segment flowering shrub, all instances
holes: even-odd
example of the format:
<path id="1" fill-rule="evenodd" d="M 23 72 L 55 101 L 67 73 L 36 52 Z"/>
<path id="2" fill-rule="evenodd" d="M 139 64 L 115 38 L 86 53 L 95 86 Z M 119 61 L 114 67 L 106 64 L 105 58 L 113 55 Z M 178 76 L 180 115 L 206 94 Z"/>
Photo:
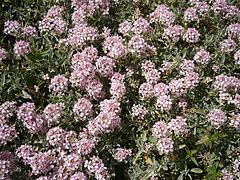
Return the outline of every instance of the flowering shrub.
<path id="1" fill-rule="evenodd" d="M 0 179 L 73 180 L 95 179 L 99 180 L 118 179 L 149 180 L 164 179 L 190 179 L 229 180 L 240 179 L 240 31 L 240 3 L 236 0 L 181 0 L 171 1 L 161 0 L 59 0 L 23 1 L 5 0 L 1 3 L 0 54 Z"/>

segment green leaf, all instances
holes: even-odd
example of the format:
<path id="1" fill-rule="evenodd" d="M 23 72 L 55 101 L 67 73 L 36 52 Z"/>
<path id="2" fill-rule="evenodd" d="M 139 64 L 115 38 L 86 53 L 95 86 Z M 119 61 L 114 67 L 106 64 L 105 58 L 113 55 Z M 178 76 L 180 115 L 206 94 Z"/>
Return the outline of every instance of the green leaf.
<path id="1" fill-rule="evenodd" d="M 152 136 L 149 138 L 149 141 L 152 143 L 156 143 L 157 142 L 157 138 L 156 138 Z"/>
<path id="2" fill-rule="evenodd" d="M 165 171 L 169 170 L 167 169 L 169 168 L 165 165 L 161 167 L 163 168 L 162 169 Z"/>
<path id="3" fill-rule="evenodd" d="M 194 163 L 195 165 L 199 166 L 195 158 L 193 157 L 191 157 L 191 159 Z"/>
<path id="4" fill-rule="evenodd" d="M 200 140 L 199 140 L 194 144 L 197 145 L 203 144 L 208 141 L 209 138 L 208 135 L 205 135 L 201 137 Z"/>
<path id="5" fill-rule="evenodd" d="M 153 165 L 153 163 L 152 159 L 148 157 L 145 161 L 147 164 Z"/>
<path id="6" fill-rule="evenodd" d="M 183 180 L 183 174 L 182 174 L 176 179 L 179 180 Z"/>
<path id="7" fill-rule="evenodd" d="M 147 135 L 148 131 L 146 129 L 142 134 L 142 141 L 147 141 Z"/>
<path id="8" fill-rule="evenodd" d="M 180 145 L 179 144 L 179 149 L 181 149 L 187 146 L 184 144 Z"/>
<path id="9" fill-rule="evenodd" d="M 26 91 L 22 90 L 23 96 L 22 97 L 26 99 L 32 99 L 31 95 L 29 95 Z"/>
<path id="10" fill-rule="evenodd" d="M 191 172 L 199 174 L 203 173 L 203 170 L 199 168 L 193 168 L 192 167 Z"/>
<path id="11" fill-rule="evenodd" d="M 197 153 L 197 150 L 191 150 L 191 155 L 192 155 Z"/>
<path id="12" fill-rule="evenodd" d="M 193 112 L 199 114 L 205 115 L 205 111 L 201 109 L 192 109 Z"/>

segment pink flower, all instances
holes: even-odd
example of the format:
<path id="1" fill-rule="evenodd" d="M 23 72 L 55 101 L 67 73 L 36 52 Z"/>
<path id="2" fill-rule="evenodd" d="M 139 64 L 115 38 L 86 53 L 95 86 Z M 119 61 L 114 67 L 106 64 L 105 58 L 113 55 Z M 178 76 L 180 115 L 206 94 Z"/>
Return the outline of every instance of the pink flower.
<path id="1" fill-rule="evenodd" d="M 83 174 L 85 173 L 80 172 L 78 172 L 74 174 L 70 177 L 70 180 L 87 180 L 87 177 Z"/>
<path id="2" fill-rule="evenodd" d="M 62 109 L 63 111 L 64 105 L 63 103 L 59 103 L 55 104 L 48 104 L 45 108 L 43 112 L 43 117 L 47 120 L 47 124 L 49 128 L 53 123 L 58 123 L 61 118 L 62 114 L 61 113 Z"/>
<path id="3" fill-rule="evenodd" d="M 74 104 L 73 111 L 77 116 L 77 119 L 86 120 L 87 117 L 91 117 L 93 113 L 92 106 L 93 106 L 91 102 L 89 102 L 91 101 L 85 98 L 80 98 L 82 99 L 78 99 L 78 101 Z"/>
<path id="4" fill-rule="evenodd" d="M 234 55 L 234 59 L 236 64 L 239 65 L 240 65 L 240 50 L 236 51 L 236 53 Z"/>
<path id="5" fill-rule="evenodd" d="M 231 39 L 226 39 L 221 42 L 220 43 L 220 48 L 222 52 L 229 52 L 234 51 L 237 45 L 235 41 Z"/>
<path id="6" fill-rule="evenodd" d="M 134 104 L 132 108 L 132 115 L 136 116 L 138 119 L 143 119 L 144 117 L 148 112 L 146 108 L 144 106 L 140 105 L 136 105 Z"/>
<path id="7" fill-rule="evenodd" d="M 124 40 L 119 36 L 110 36 L 108 37 L 107 37 L 105 41 L 103 43 L 103 49 L 104 53 L 108 54 L 111 57 L 115 59 L 118 59 L 124 57 L 126 54 L 127 56 L 127 47 L 123 44 Z"/>
<path id="8" fill-rule="evenodd" d="M 194 7 L 193 7 L 186 9 L 186 11 L 184 13 L 184 21 L 188 22 L 197 21 L 198 19 L 197 13 L 197 9 Z"/>
<path id="9" fill-rule="evenodd" d="M 108 77 L 112 75 L 113 73 L 113 68 L 115 67 L 115 63 L 113 59 L 109 58 L 110 57 L 102 56 L 104 57 L 99 57 L 96 62 L 96 65 L 98 73 L 103 77 Z"/>
<path id="10" fill-rule="evenodd" d="M 177 135 L 179 134 L 183 134 L 185 133 L 187 129 L 186 128 L 187 124 L 186 121 L 188 120 L 180 116 L 177 116 L 176 119 L 172 119 L 168 124 L 169 129 L 175 132 L 173 133 Z"/>
<path id="11" fill-rule="evenodd" d="M 130 156 L 131 156 L 132 152 L 132 150 L 130 149 L 121 148 L 117 148 L 115 154 L 115 158 L 116 156 L 117 161 L 121 162 L 126 159 Z"/>
<path id="12" fill-rule="evenodd" d="M 117 114 L 119 114 L 121 111 L 120 103 L 115 99 L 106 99 L 100 102 L 100 111 L 108 113 L 106 112 L 113 112 Z"/>
<path id="13" fill-rule="evenodd" d="M 21 25 L 16 21 L 6 21 L 4 24 L 4 33 L 10 35 L 15 36 L 19 35 L 19 34 L 21 30 Z"/>
<path id="14" fill-rule="evenodd" d="M 227 27 L 226 32 L 226 33 L 228 36 L 228 37 L 233 39 L 240 40 L 240 23 L 234 23 L 236 24 L 231 24 Z"/>
<path id="15" fill-rule="evenodd" d="M 118 29 L 119 33 L 123 34 L 125 36 L 129 35 L 131 31 L 132 27 L 132 23 L 127 21 L 122 22 L 120 25 L 119 23 L 119 28 Z"/>
<path id="16" fill-rule="evenodd" d="M 153 88 L 152 84 L 148 83 L 144 83 L 140 85 L 139 89 L 139 93 L 142 98 L 149 98 L 153 96 Z"/>
<path id="17" fill-rule="evenodd" d="M 90 134 L 95 135 L 107 133 L 113 132 L 116 128 L 120 126 L 121 119 L 116 113 L 112 112 L 100 112 L 100 114 L 94 119 L 89 121 L 87 128 Z"/>
<path id="18" fill-rule="evenodd" d="M 94 156 L 90 157 L 90 160 L 86 160 L 84 164 L 84 166 L 90 174 L 94 175 L 94 177 L 98 180 L 110 180 L 110 176 L 108 170 L 107 172 L 107 168 L 104 165 L 102 160 L 97 156 Z"/>
<path id="19" fill-rule="evenodd" d="M 157 98 L 158 97 L 169 93 L 169 86 L 163 83 L 159 83 L 155 85 L 154 88 L 154 94 Z"/>
<path id="20" fill-rule="evenodd" d="M 31 26 L 27 26 L 27 27 L 22 28 L 22 34 L 21 35 L 26 38 L 30 39 L 36 37 L 37 35 L 37 31 L 35 27 Z"/>
<path id="21" fill-rule="evenodd" d="M 168 136 L 169 132 L 169 128 L 167 124 L 166 123 L 162 121 L 159 121 L 155 123 L 152 128 L 152 135 L 157 138 L 165 137 Z"/>
<path id="22" fill-rule="evenodd" d="M 137 34 L 145 33 L 146 32 L 150 31 L 151 28 L 149 22 L 143 18 L 141 17 L 137 19 L 136 19 L 133 24 L 133 27 L 131 28 L 132 32 L 136 33 Z"/>
<path id="23" fill-rule="evenodd" d="M 1 62 L 1 61 L 7 58 L 8 57 L 8 53 L 7 52 L 4 48 L 0 48 L 0 64 Z"/>
<path id="24" fill-rule="evenodd" d="M 49 90 L 54 92 L 60 95 L 63 93 L 66 93 L 68 90 L 68 79 L 63 75 L 57 74 L 59 75 L 54 76 L 51 80 L 49 87 Z"/>
<path id="25" fill-rule="evenodd" d="M 14 47 L 13 51 L 14 49 L 14 54 L 18 56 L 27 54 L 31 52 L 31 49 L 29 43 L 24 41 L 18 41 L 20 42 L 16 42 L 14 45 Z"/>
<path id="26" fill-rule="evenodd" d="M 182 26 L 178 25 L 171 25 L 166 28 L 164 28 L 164 31 L 162 36 L 163 38 L 173 42 L 175 42 L 179 41 L 180 37 L 183 35 L 184 29 Z"/>
<path id="27" fill-rule="evenodd" d="M 210 55 L 211 54 L 203 49 L 198 49 L 198 50 L 193 59 L 195 59 L 193 60 L 200 64 L 205 65 L 209 63 L 211 58 Z"/>
<path id="28" fill-rule="evenodd" d="M 218 109 L 214 108 L 216 109 L 212 109 L 209 114 L 208 117 L 208 119 L 212 125 L 213 126 L 217 129 L 221 127 L 225 122 L 227 118 L 225 114 L 222 110 Z"/>
<path id="29" fill-rule="evenodd" d="M 163 94 L 163 95 L 158 96 L 157 99 L 156 107 L 161 109 L 163 111 L 170 111 L 172 108 L 172 100 L 170 96 L 168 95 Z"/>
<path id="30" fill-rule="evenodd" d="M 155 11 L 150 14 L 150 20 L 151 24 L 153 22 L 159 22 L 164 25 L 168 26 L 174 23 L 175 19 L 176 18 L 174 13 L 170 11 L 168 7 L 162 4 L 163 5 L 159 5 L 155 10 Z"/>
<path id="31" fill-rule="evenodd" d="M 166 154 L 168 154 L 172 152 L 173 152 L 173 147 L 174 141 L 173 143 L 172 139 L 168 138 L 163 138 L 159 139 L 156 145 L 157 147 L 157 149 L 160 153 L 168 155 Z"/>
<path id="32" fill-rule="evenodd" d="M 99 80 L 95 79 L 93 80 L 89 80 L 86 85 L 86 89 L 89 96 L 94 99 L 99 99 L 105 96 L 103 95 L 105 94 L 103 90 L 103 85 Z"/>
<path id="33" fill-rule="evenodd" d="M 200 36 L 201 36 L 198 31 L 194 28 L 188 28 L 187 30 L 183 35 L 183 40 L 185 40 L 187 42 L 191 43 L 195 43 L 200 41 Z"/>

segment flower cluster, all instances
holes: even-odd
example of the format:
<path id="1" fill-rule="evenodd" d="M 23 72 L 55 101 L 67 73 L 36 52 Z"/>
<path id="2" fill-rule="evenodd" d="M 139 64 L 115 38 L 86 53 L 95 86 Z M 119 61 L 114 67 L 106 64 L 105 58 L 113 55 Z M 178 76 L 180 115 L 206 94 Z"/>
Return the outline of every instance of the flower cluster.
<path id="1" fill-rule="evenodd" d="M 127 55 L 128 51 L 127 53 L 127 47 L 122 43 L 124 43 L 124 39 L 123 39 L 119 36 L 111 36 L 107 37 L 103 43 L 103 49 L 104 53 L 105 53 L 112 58 L 117 59 L 121 58 Z"/>
<path id="2" fill-rule="evenodd" d="M 120 103 L 115 99 L 106 99 L 102 101 L 101 100 L 99 107 L 100 105 L 100 111 L 105 112 L 110 112 L 108 111 L 113 112 L 117 114 L 120 114 L 121 110 Z"/>
<path id="3" fill-rule="evenodd" d="M 83 45 L 85 45 L 87 41 L 93 41 L 98 38 L 97 29 L 92 27 L 91 27 L 84 25 L 86 24 L 80 24 L 82 25 L 77 25 L 70 29 L 69 29 L 68 33 L 68 37 L 66 39 L 62 39 L 60 42 L 64 43 L 64 44 L 72 46 L 77 49 L 79 49 L 83 47 Z"/>
<path id="4" fill-rule="evenodd" d="M 190 60 L 183 60 L 180 65 L 180 74 L 185 75 L 185 76 L 194 71 L 195 70 L 195 66 L 194 61 Z"/>
<path id="5" fill-rule="evenodd" d="M 156 143 L 157 149 L 160 153 L 164 154 L 168 154 L 172 152 L 173 152 L 173 145 L 174 143 L 172 139 L 168 138 L 160 138 L 157 143 L 157 145 Z"/>
<path id="6" fill-rule="evenodd" d="M 163 35 L 162 35 L 164 40 L 165 39 L 166 39 L 170 41 L 175 42 L 179 41 L 180 37 L 182 36 L 184 32 L 184 28 L 182 26 L 178 25 L 171 25 L 165 28 L 164 29 Z"/>
<path id="7" fill-rule="evenodd" d="M 149 32 L 151 29 L 149 22 L 145 19 L 141 17 L 140 17 L 134 21 L 132 29 L 131 29 L 133 33 L 137 34 L 146 33 L 144 32 Z"/>
<path id="8" fill-rule="evenodd" d="M 31 39 L 37 36 L 37 31 L 35 27 L 31 26 L 22 27 L 17 21 L 8 21 L 4 23 L 4 33 L 10 35 L 14 36 L 18 36 L 26 39 Z"/>
<path id="9" fill-rule="evenodd" d="M 215 90 L 226 92 L 226 91 L 230 91 L 232 90 L 236 92 L 239 87 L 240 89 L 240 79 L 236 78 L 237 77 L 227 76 L 222 74 L 220 75 L 219 75 L 215 77 L 214 86 Z"/>
<path id="10" fill-rule="evenodd" d="M 166 137 L 169 133 L 169 129 L 168 125 L 164 122 L 163 121 L 159 121 L 155 123 L 152 128 L 152 135 L 157 138 Z"/>
<path id="11" fill-rule="evenodd" d="M 60 95 L 67 92 L 68 90 L 68 79 L 63 75 L 57 74 L 59 75 L 57 75 L 52 78 L 49 86 L 49 90 L 54 92 L 55 93 Z"/>
<path id="12" fill-rule="evenodd" d="M 139 88 L 139 95 L 143 98 L 149 98 L 153 96 L 153 85 L 149 83 L 142 83 Z"/>
<path id="13" fill-rule="evenodd" d="M 43 17 L 44 18 L 40 21 L 39 22 L 39 28 L 41 32 L 52 31 L 53 31 L 57 34 L 59 34 L 63 33 L 65 29 L 66 23 L 62 18 L 62 13 L 64 9 L 65 8 L 61 7 L 54 5 L 56 6 L 51 7 L 47 13 L 47 15 Z"/>
<path id="14" fill-rule="evenodd" d="M 143 62 L 141 67 L 142 71 L 142 74 L 145 78 L 147 82 L 151 84 L 155 84 L 159 81 L 160 77 L 160 72 L 156 69 L 155 68 L 154 62 L 153 64 L 152 62 L 148 60 L 148 62 L 147 60 L 144 64 Z"/>
<path id="15" fill-rule="evenodd" d="M 126 92 L 126 88 L 124 84 L 124 76 L 119 73 L 114 73 L 111 79 L 111 84 L 110 93 L 112 96 L 112 98 L 116 99 L 120 100 L 119 99 L 123 98 L 123 96 L 124 96 Z"/>
<path id="16" fill-rule="evenodd" d="M 113 59 L 109 58 L 110 57 L 102 56 L 104 57 L 99 57 L 96 62 L 96 65 L 97 71 L 100 75 L 100 76 L 104 77 L 108 77 L 112 75 L 113 73 L 113 68 L 115 67 L 115 63 Z"/>
<path id="17" fill-rule="evenodd" d="M 17 110 L 16 103 L 16 102 L 11 101 L 7 101 L 3 103 L 0 107 L 0 124 L 6 123 L 8 119 L 12 117 L 16 111 Z"/>
<path id="18" fill-rule="evenodd" d="M 234 39 L 239 41 L 240 39 L 240 23 L 236 23 L 234 24 L 230 24 L 226 29 L 226 34 L 227 34 L 229 38 Z"/>
<path id="19" fill-rule="evenodd" d="M 103 14 L 108 14 L 109 10 L 109 9 L 112 5 L 117 4 L 119 0 L 112 0 L 114 1 L 106 0 L 86 0 L 82 1 L 76 0 L 72 0 L 71 5 L 75 10 L 78 9 L 82 9 L 88 13 L 88 16 L 92 15 L 95 11 L 99 10 L 103 12 Z"/>
<path id="20" fill-rule="evenodd" d="M 120 24 L 119 25 L 118 32 L 122 34 L 124 36 L 130 35 L 132 28 L 132 23 L 128 21 L 125 21 Z"/>
<path id="21" fill-rule="evenodd" d="M 210 120 L 211 125 L 218 129 L 219 128 L 224 124 L 226 120 L 226 116 L 224 112 L 220 109 L 212 109 L 209 114 L 208 117 L 209 122 Z"/>
<path id="22" fill-rule="evenodd" d="M 7 59 L 8 55 L 7 51 L 3 48 L 0 48 L 0 64 L 2 60 Z"/>
<path id="23" fill-rule="evenodd" d="M 233 180 L 233 176 L 230 172 L 225 169 L 224 169 L 221 171 L 222 175 L 221 180 Z"/>
<path id="24" fill-rule="evenodd" d="M 136 54 L 136 56 L 147 56 L 151 54 L 155 54 L 156 50 L 157 49 L 153 46 L 152 46 L 145 42 L 145 40 L 139 35 L 135 35 L 129 40 L 128 45 L 128 49 L 130 53 Z"/>
<path id="25" fill-rule="evenodd" d="M 210 54 L 210 53 L 203 49 L 198 49 L 193 59 L 198 63 L 202 65 L 205 65 L 209 63 L 211 59 Z"/>
<path id="26" fill-rule="evenodd" d="M 240 50 L 236 51 L 236 53 L 234 55 L 235 64 L 240 65 Z"/>
<path id="27" fill-rule="evenodd" d="M 164 94 L 157 96 L 157 98 L 156 107 L 161 109 L 163 111 L 170 111 L 172 108 L 172 100 L 170 96 L 166 94 Z"/>
<path id="28" fill-rule="evenodd" d="M 188 28 L 187 30 L 183 35 L 183 40 L 184 40 L 189 43 L 196 43 L 200 41 L 200 36 L 201 36 L 197 29 L 193 28 Z"/>
<path id="29" fill-rule="evenodd" d="M 184 21 L 189 22 L 195 21 L 199 20 L 200 17 L 206 17 L 208 15 L 209 11 L 209 5 L 205 2 L 195 2 L 194 6 L 186 9 L 184 13 Z"/>
<path id="30" fill-rule="evenodd" d="M 16 149 L 16 153 L 15 153 L 17 157 L 23 161 L 25 163 L 29 162 L 31 157 L 32 157 L 36 154 L 36 150 L 30 145 L 22 145 Z"/>
<path id="31" fill-rule="evenodd" d="M 235 18 L 239 17 L 239 9 L 235 6 L 228 5 L 225 1 L 226 0 L 215 0 L 215 1 L 212 6 L 213 11 L 217 14 L 220 14 L 224 16 L 224 18 L 228 19 Z"/>
<path id="32" fill-rule="evenodd" d="M 103 97 L 104 97 L 105 93 L 103 90 L 103 85 L 100 81 L 99 79 L 92 79 L 94 80 L 90 80 L 87 82 L 86 89 L 89 96 L 94 99 L 99 99 Z"/>
<path id="33" fill-rule="evenodd" d="M 188 90 L 193 88 L 197 86 L 199 82 L 199 74 L 195 72 L 191 72 L 187 73 L 185 77 L 175 80 L 172 80 L 169 84 L 169 86 L 170 90 L 173 95 L 177 95 L 178 96 L 182 94 L 186 94 L 188 91 Z"/>
<path id="34" fill-rule="evenodd" d="M 46 123 L 46 121 L 43 117 L 43 116 L 36 113 L 35 112 L 36 107 L 35 106 L 33 103 L 24 103 L 18 108 L 17 115 L 18 118 L 29 131 L 29 132 L 34 133 L 38 132 L 39 131 L 43 131 Z"/>
<path id="35" fill-rule="evenodd" d="M 4 24 L 4 33 L 9 35 L 16 36 L 20 33 L 21 29 L 21 25 L 16 21 L 6 21 Z"/>
<path id="36" fill-rule="evenodd" d="M 45 173 L 54 168 L 54 164 L 55 162 L 54 157 L 55 155 L 53 151 L 50 150 L 45 152 L 40 152 L 36 153 L 31 157 L 30 157 L 26 163 L 31 167 L 32 171 L 32 173 L 36 175 L 40 174 Z"/>
<path id="37" fill-rule="evenodd" d="M 235 41 L 231 39 L 226 39 L 221 42 L 220 43 L 220 48 L 222 52 L 230 52 L 234 51 L 237 45 Z"/>
<path id="38" fill-rule="evenodd" d="M 116 160 L 120 162 L 124 161 L 123 160 L 127 159 L 127 157 L 131 156 L 132 152 L 132 150 L 130 149 L 121 148 L 117 148 L 115 154 Z"/>
<path id="39" fill-rule="evenodd" d="M 106 167 L 104 165 L 102 160 L 97 156 L 94 156 L 89 159 L 91 160 L 86 160 L 84 164 L 84 167 L 88 169 L 86 170 L 90 173 L 88 174 L 93 174 L 96 179 L 99 180 L 109 180 L 110 178 L 109 172 L 108 172 Z"/>
<path id="40" fill-rule="evenodd" d="M 197 13 L 197 9 L 193 7 L 186 9 L 184 13 L 184 18 L 183 16 L 184 20 L 184 21 L 188 22 L 197 21 L 198 19 Z"/>
<path id="41" fill-rule="evenodd" d="M 48 127 L 49 127 L 54 123 L 58 123 L 61 117 L 61 111 L 63 110 L 64 106 L 64 104 L 62 103 L 59 103 L 55 104 L 51 104 L 47 105 L 43 111 L 43 118 L 44 118 L 48 121 L 46 122 Z"/>
<path id="42" fill-rule="evenodd" d="M 108 61 L 111 59 L 107 57 L 100 57 L 99 59 L 97 55 L 98 53 L 95 47 L 87 47 L 80 53 L 76 53 L 72 58 L 72 68 L 73 70 L 70 77 L 70 81 L 72 84 L 72 86 L 86 90 L 89 96 L 93 99 L 99 99 L 103 97 L 104 97 L 105 92 L 103 90 L 103 85 L 100 81 L 96 75 L 97 70 L 103 74 L 101 75 L 111 75 L 109 74 L 113 72 L 111 68 L 107 70 L 103 68 L 106 66 L 115 66 L 109 62 L 104 61 L 106 60 Z M 93 62 L 95 62 L 96 60 L 97 67 L 94 66 Z"/>
<path id="43" fill-rule="evenodd" d="M 240 114 L 239 113 L 237 114 L 233 114 L 233 115 L 229 124 L 231 126 L 232 126 L 238 130 L 240 130 Z"/>
<path id="44" fill-rule="evenodd" d="M 18 133 L 15 128 L 15 125 L 4 124 L 0 124 L 0 144 L 8 144 L 6 143 L 12 141 L 16 136 L 17 138 Z"/>
<path id="45" fill-rule="evenodd" d="M 100 112 L 98 116 L 92 120 L 90 120 L 87 126 L 87 128 L 90 134 L 96 135 L 101 134 L 113 132 L 116 128 L 120 126 L 121 120 L 121 118 L 114 112 Z"/>
<path id="46" fill-rule="evenodd" d="M 7 101 L 1 105 L 0 108 L 0 144 L 6 144 L 11 141 L 16 137 L 17 137 L 18 133 L 16 130 L 15 125 L 11 124 L 8 123 L 8 120 L 13 116 L 16 111 L 17 107 L 16 106 L 16 102 L 13 102 Z"/>
<path id="47" fill-rule="evenodd" d="M 176 133 L 176 135 L 178 134 L 182 134 L 186 132 L 187 131 L 186 126 L 187 126 L 186 119 L 180 116 L 177 116 L 176 119 L 172 119 L 168 124 L 169 129 L 173 131 L 175 135 Z"/>
<path id="48" fill-rule="evenodd" d="M 10 179 L 10 175 L 15 171 L 16 171 L 16 162 L 14 156 L 11 152 L 1 152 L 0 155 L 0 179 Z"/>
<path id="49" fill-rule="evenodd" d="M 134 104 L 132 107 L 132 115 L 136 116 L 138 119 L 143 119 L 146 114 L 148 113 L 147 109 L 143 106 L 138 104 L 139 105 Z"/>
<path id="50" fill-rule="evenodd" d="M 19 41 L 14 44 L 14 47 L 13 51 L 14 49 L 14 54 L 18 56 L 27 54 L 31 52 L 31 49 L 29 43 L 24 41 Z"/>
<path id="51" fill-rule="evenodd" d="M 27 27 L 23 27 L 22 30 L 21 36 L 24 38 L 29 39 L 31 39 L 37 36 L 37 31 L 35 27 L 31 26 L 25 26 Z"/>
<path id="52" fill-rule="evenodd" d="M 170 11 L 168 7 L 162 4 L 163 5 L 159 5 L 150 15 L 150 20 L 151 24 L 153 22 L 159 22 L 164 25 L 168 26 L 174 23 L 174 22 L 176 18 L 174 13 Z"/>
<path id="53" fill-rule="evenodd" d="M 78 101 L 74 104 L 73 111 L 76 115 L 78 119 L 86 120 L 87 117 L 91 117 L 93 113 L 92 106 L 93 106 L 89 99 L 85 98 L 80 98 L 82 99 L 78 99 Z"/>

